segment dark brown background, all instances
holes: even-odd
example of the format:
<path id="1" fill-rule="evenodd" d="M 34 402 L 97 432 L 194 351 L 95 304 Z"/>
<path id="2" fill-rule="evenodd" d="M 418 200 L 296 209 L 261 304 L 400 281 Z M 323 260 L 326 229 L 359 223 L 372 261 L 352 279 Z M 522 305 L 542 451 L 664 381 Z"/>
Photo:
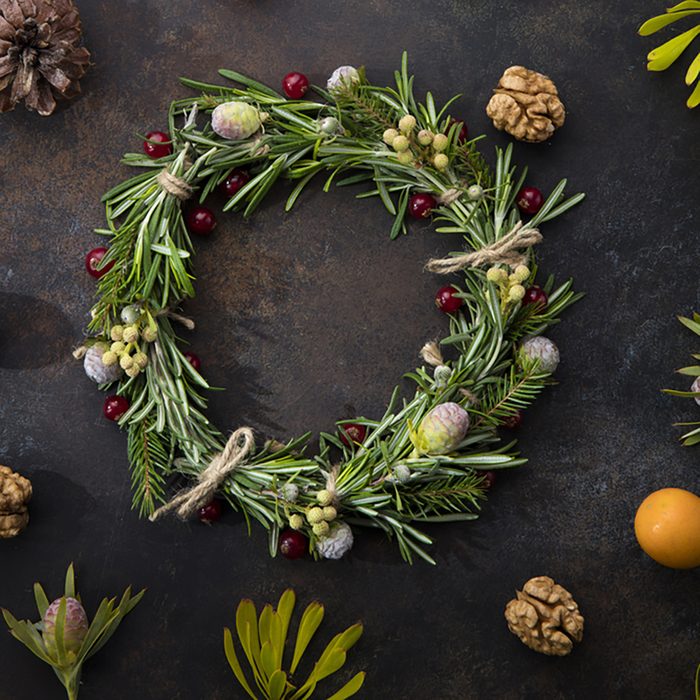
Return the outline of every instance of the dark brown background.
<path id="1" fill-rule="evenodd" d="M 673 485 L 698 490 L 698 452 L 679 447 L 672 421 L 697 417 L 695 405 L 663 396 L 659 387 L 686 385 L 671 374 L 694 348 L 694 338 L 674 320 L 697 305 L 698 114 L 686 110 L 681 66 L 662 75 L 646 74 L 643 58 L 653 43 L 634 34 L 641 20 L 664 9 L 661 0 L 639 2 L 361 2 L 81 0 L 86 37 L 95 63 L 83 85 L 85 95 L 47 120 L 20 110 L 0 118 L 0 460 L 31 477 L 36 491 L 30 528 L 20 538 L 0 543 L 0 603 L 22 617 L 34 615 L 30 585 L 38 578 L 57 596 L 65 566 L 74 559 L 90 613 L 101 594 L 115 594 L 129 583 L 149 588 L 146 598 L 84 674 L 83 700 L 242 698 L 222 655 L 221 630 L 244 595 L 262 604 L 292 585 L 304 604 L 316 596 L 327 603 L 326 636 L 362 617 L 366 632 L 349 664 L 369 671 L 363 697 L 420 699 L 689 698 L 700 653 L 699 572 L 676 572 L 657 566 L 637 548 L 631 527 L 635 508 L 651 489 Z M 518 161 L 531 165 L 531 182 L 546 190 L 564 175 L 589 197 L 575 212 L 546 228 L 540 259 L 545 270 L 574 276 L 587 297 L 552 334 L 562 350 L 561 386 L 547 393 L 527 415 L 520 437 L 530 465 L 501 479 L 476 524 L 435 527 L 437 567 L 403 565 L 395 548 L 374 534 L 360 533 L 352 555 L 338 564 L 269 560 L 261 529 L 248 538 L 242 521 L 232 514 L 215 528 L 141 522 L 131 511 L 124 437 L 101 417 L 102 398 L 69 355 L 85 323 L 94 285 L 82 268 L 84 253 L 99 242 L 90 229 L 102 225 L 101 193 L 128 175 L 118 157 L 141 146 L 135 133 L 163 127 L 168 100 L 185 93 L 176 76 L 214 80 L 217 67 L 231 67 L 274 85 L 292 68 L 320 83 L 340 63 L 365 64 L 374 82 L 388 82 L 406 46 L 420 93 L 430 88 L 443 100 L 458 90 L 465 94 L 453 112 L 488 137 L 486 152 L 508 140 L 489 125 L 483 108 L 502 69 L 518 62 L 553 76 L 569 110 L 566 125 L 547 146 L 515 146 Z M 453 247 L 425 225 L 411 226 L 410 237 L 388 241 L 389 220 L 377 201 L 355 201 L 347 191 L 309 191 L 289 216 L 281 211 L 286 189 L 279 187 L 250 223 L 231 215 L 197 251 L 198 298 L 186 308 L 199 322 L 191 343 L 212 383 L 228 389 L 213 396 L 210 414 L 223 429 L 246 423 L 280 437 L 332 427 L 334 419 L 358 413 L 377 416 L 401 373 L 415 365 L 419 345 L 445 327 L 431 300 L 439 280 L 421 271 L 425 258 Z M 544 572 L 572 589 L 586 617 L 586 638 L 569 659 L 549 659 L 528 651 L 507 630 L 501 611 L 517 585 Z M 13 700 L 62 697 L 51 672 L 7 635 L 0 635 L 0 699 Z"/>

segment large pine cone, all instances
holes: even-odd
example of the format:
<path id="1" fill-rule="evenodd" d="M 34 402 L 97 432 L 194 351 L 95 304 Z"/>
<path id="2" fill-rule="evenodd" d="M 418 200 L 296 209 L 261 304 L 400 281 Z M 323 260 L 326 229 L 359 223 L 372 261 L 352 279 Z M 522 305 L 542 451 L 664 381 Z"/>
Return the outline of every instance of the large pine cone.
<path id="1" fill-rule="evenodd" d="M 81 25 L 79 13 L 72 0 L 0 0 L 0 112 L 10 111 L 23 99 L 27 108 L 36 111 L 43 116 L 50 115 L 55 110 L 57 98 L 72 98 L 80 92 L 79 80 L 84 74 L 89 63 L 90 55 L 86 48 L 80 46 L 81 36 Z"/>

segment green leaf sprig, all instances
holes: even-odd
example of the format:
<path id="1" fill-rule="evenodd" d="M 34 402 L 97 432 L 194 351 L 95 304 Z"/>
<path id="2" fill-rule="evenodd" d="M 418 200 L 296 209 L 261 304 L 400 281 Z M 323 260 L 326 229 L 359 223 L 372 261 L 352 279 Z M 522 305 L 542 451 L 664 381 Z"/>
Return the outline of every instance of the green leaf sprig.
<path id="1" fill-rule="evenodd" d="M 296 685 L 293 676 L 324 617 L 324 606 L 316 601 L 308 605 L 302 616 L 293 649 L 291 663 L 288 671 L 283 670 L 283 660 L 290 623 L 296 600 L 295 592 L 289 588 L 281 596 L 276 610 L 268 603 L 258 617 L 254 602 L 243 599 L 238 606 L 236 614 L 236 631 L 239 643 L 248 662 L 253 681 L 248 679 L 236 653 L 232 631 L 227 627 L 224 631 L 224 650 L 230 666 L 239 683 L 252 700 L 306 700 L 312 697 L 319 682 L 340 670 L 345 663 L 348 650 L 356 644 L 363 632 L 362 624 L 356 623 L 341 633 L 336 634 L 319 657 L 305 681 Z M 329 696 L 326 700 L 344 700 L 356 694 L 362 686 L 365 678 L 365 672 L 358 672 L 339 690 Z"/>
<path id="2" fill-rule="evenodd" d="M 694 17 L 699 21 L 696 25 L 653 49 L 647 56 L 648 62 L 647 67 L 649 71 L 664 71 L 673 64 L 700 33 L 700 0 L 684 0 L 678 4 L 667 9 L 666 13 L 649 19 L 639 28 L 639 35 L 648 36 L 677 21 L 690 17 Z M 700 77 L 700 51 L 688 67 L 685 78 L 686 85 L 690 86 Z M 700 82 L 699 80 L 687 101 L 687 107 L 693 108 L 700 104 Z"/>
<path id="3" fill-rule="evenodd" d="M 3 608 L 2 613 L 11 634 L 22 643 L 37 657 L 51 666 L 66 690 L 69 700 L 75 700 L 78 696 L 83 663 L 103 647 L 118 628 L 122 620 L 140 602 L 145 590 L 132 597 L 130 586 L 126 589 L 118 604 L 116 598 L 102 600 L 92 621 L 78 640 L 74 650 L 68 642 L 68 630 L 71 622 L 67 618 L 68 599 L 80 602 L 80 598 L 76 591 L 74 569 L 72 563 L 68 568 L 65 580 L 64 595 L 60 598 L 54 626 L 49 638 L 44 620 L 50 607 L 49 601 L 43 588 L 39 582 L 34 584 L 34 595 L 40 618 L 39 622 L 19 621 L 8 611 Z"/>
<path id="4" fill-rule="evenodd" d="M 692 427 L 694 428 L 680 437 L 685 446 L 690 446 L 700 443 L 700 426 L 700 421 L 688 422 L 677 423 L 678 426 Z M 692 319 L 684 317 L 678 317 L 678 320 L 685 326 L 700 336 L 700 314 L 694 313 Z M 700 377 L 700 365 L 693 365 L 678 369 L 676 372 L 682 375 L 694 377 Z M 687 398 L 691 397 L 696 398 L 700 397 L 700 392 L 686 391 L 682 391 L 670 389 L 663 389 L 664 393 L 675 396 Z M 695 360 L 700 360 L 700 354 L 693 354 L 691 355 Z"/>

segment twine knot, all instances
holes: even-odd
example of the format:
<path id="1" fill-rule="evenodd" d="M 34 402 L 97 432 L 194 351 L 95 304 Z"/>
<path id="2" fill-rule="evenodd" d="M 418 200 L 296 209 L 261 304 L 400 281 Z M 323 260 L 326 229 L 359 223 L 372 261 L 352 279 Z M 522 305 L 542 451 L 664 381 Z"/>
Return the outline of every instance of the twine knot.
<path id="1" fill-rule="evenodd" d="M 459 271 L 469 267 L 479 267 L 485 265 L 506 264 L 513 268 L 528 261 L 528 252 L 523 251 L 541 242 L 543 238 L 538 229 L 525 226 L 519 221 L 507 234 L 490 245 L 475 251 L 447 258 L 430 259 L 426 265 L 428 271 L 440 274 L 447 274 Z"/>
<path id="2" fill-rule="evenodd" d="M 171 307 L 164 307 L 156 313 L 156 317 L 165 316 L 179 323 L 189 330 L 194 330 L 195 326 L 194 320 L 172 310 Z"/>
<path id="3" fill-rule="evenodd" d="M 193 487 L 183 490 L 170 501 L 158 509 L 148 518 L 153 522 L 174 509 L 179 519 L 186 520 L 190 517 L 201 507 L 211 501 L 216 492 L 227 477 L 236 470 L 244 466 L 244 462 L 254 445 L 254 438 L 252 429 L 248 427 L 242 427 L 233 432 L 229 438 L 223 450 L 212 458 L 208 466 L 198 475 L 198 483 Z"/>
<path id="4" fill-rule="evenodd" d="M 182 201 L 189 199 L 192 195 L 194 189 L 187 181 L 172 174 L 166 166 L 159 174 L 157 178 L 157 182 L 164 191 Z"/>
<path id="5" fill-rule="evenodd" d="M 443 205 L 448 206 L 460 198 L 462 194 L 462 190 L 455 188 L 450 188 L 441 194 L 437 199 L 438 203 Z"/>

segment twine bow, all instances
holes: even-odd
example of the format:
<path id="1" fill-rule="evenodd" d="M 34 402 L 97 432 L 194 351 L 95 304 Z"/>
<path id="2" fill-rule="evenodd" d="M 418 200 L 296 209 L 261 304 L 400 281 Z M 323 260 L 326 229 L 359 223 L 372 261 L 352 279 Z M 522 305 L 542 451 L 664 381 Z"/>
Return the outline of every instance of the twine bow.
<path id="1" fill-rule="evenodd" d="M 459 271 L 469 267 L 479 267 L 483 265 L 506 264 L 513 267 L 527 262 L 528 254 L 522 250 L 540 243 L 544 239 L 538 229 L 525 226 L 519 221 L 507 234 L 494 243 L 479 250 L 452 257 L 432 259 L 425 265 L 428 271 L 440 274 L 447 274 Z"/>
<path id="2" fill-rule="evenodd" d="M 199 474 L 198 483 L 194 486 L 181 492 L 170 501 L 155 511 L 148 519 L 155 521 L 174 509 L 179 519 L 186 520 L 194 514 L 196 510 L 209 502 L 226 478 L 237 469 L 243 466 L 245 459 L 253 447 L 254 439 L 252 428 L 242 427 L 233 432 L 229 438 L 223 450 L 212 458 L 208 467 Z"/>
<path id="3" fill-rule="evenodd" d="M 194 189 L 187 181 L 172 174 L 167 167 L 158 174 L 157 181 L 161 188 L 171 195 L 182 201 L 189 199 L 193 193 Z"/>

